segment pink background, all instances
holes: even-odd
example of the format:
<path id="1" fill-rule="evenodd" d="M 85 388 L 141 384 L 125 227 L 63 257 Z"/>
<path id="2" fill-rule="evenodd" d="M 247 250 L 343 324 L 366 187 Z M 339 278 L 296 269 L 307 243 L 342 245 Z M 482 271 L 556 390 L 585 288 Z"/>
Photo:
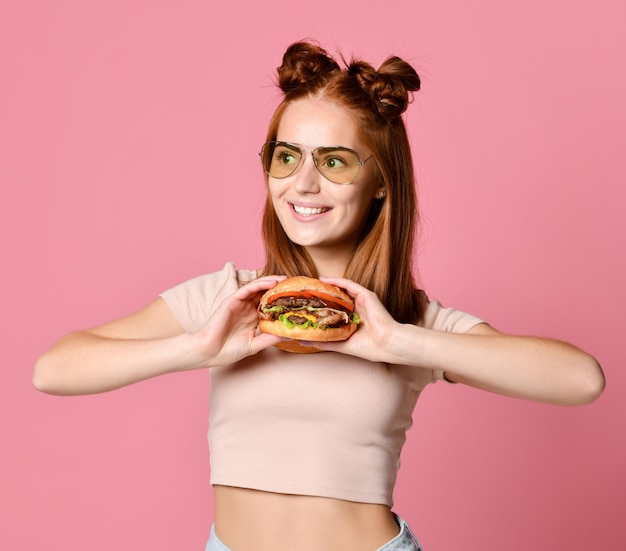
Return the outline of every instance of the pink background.
<path id="1" fill-rule="evenodd" d="M 424 393 L 404 452 L 395 508 L 411 522 L 428 551 L 623 549 L 626 478 L 624 336 L 626 133 L 626 6 L 622 0 L 504 2 L 500 0 L 364 3 L 360 1 L 270 2 L 147 1 L 3 0 L 0 6 L 0 153 L 3 316 L 2 320 L 3 380 L 0 390 L 0 550 L 203 550 L 212 515 L 206 435 L 208 372 L 171 375 L 105 395 L 69 398 L 48 397 L 30 388 L 34 359 L 64 332 L 97 324 L 139 308 L 171 285 L 234 260 L 239 267 L 257 267 L 263 258 L 258 229 L 264 192 L 257 154 L 278 95 L 271 81 L 287 44 L 312 35 L 331 51 L 354 52 L 377 65 L 393 52 L 412 62 L 423 76 L 423 87 L 408 115 L 422 199 L 423 223 L 419 257 L 422 284 L 434 298 L 481 316 L 503 331 L 548 335 L 573 341 L 596 356 L 605 368 L 609 387 L 598 402 L 583 408 L 560 408 L 504 398 L 441 382 Z"/>

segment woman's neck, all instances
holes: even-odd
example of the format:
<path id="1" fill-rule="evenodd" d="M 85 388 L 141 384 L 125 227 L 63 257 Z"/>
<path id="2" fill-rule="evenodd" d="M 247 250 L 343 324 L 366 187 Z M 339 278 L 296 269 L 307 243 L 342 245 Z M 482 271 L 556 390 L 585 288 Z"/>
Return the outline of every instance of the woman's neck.
<path id="1" fill-rule="evenodd" d="M 318 249 L 314 247 L 310 247 L 307 251 L 313 261 L 319 276 L 338 277 L 343 277 L 353 253 L 353 249 L 347 250 L 343 250 L 323 248 Z"/>

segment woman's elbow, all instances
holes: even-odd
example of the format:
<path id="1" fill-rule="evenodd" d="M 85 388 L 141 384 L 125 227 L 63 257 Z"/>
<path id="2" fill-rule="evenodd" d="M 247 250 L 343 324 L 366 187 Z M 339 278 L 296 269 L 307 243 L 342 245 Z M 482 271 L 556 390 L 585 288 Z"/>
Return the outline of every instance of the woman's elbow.
<path id="1" fill-rule="evenodd" d="M 64 394 L 57 369 L 52 354 L 48 351 L 41 355 L 36 362 L 34 368 L 32 378 L 32 383 L 34 388 L 39 391 L 48 394 Z"/>
<path id="2" fill-rule="evenodd" d="M 35 364 L 32 377 L 32 383 L 34 388 L 39 391 L 46 393 L 48 393 L 50 388 L 48 363 L 46 359 L 46 353 L 38 358 Z"/>
<path id="3" fill-rule="evenodd" d="M 580 369 L 577 384 L 576 399 L 574 405 L 584 405 L 589 404 L 598 399 L 605 389 L 606 383 L 603 371 L 598 361 L 593 356 L 587 356 L 584 364 Z"/>

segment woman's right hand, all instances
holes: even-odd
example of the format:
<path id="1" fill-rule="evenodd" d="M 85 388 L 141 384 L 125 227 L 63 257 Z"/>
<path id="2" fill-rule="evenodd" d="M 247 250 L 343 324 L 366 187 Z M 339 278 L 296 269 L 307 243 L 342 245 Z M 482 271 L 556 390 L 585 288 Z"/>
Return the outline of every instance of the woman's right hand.
<path id="1" fill-rule="evenodd" d="M 242 287 L 231 296 L 224 300 L 201 330 L 193 334 L 186 333 L 169 306 L 160 297 L 138 312 L 89 330 L 73 332 L 61 338 L 37 360 L 33 375 L 33 385 L 40 391 L 52 394 L 70 395 L 100 393 L 125 386 L 166 373 L 229 364 L 237 361 L 277 342 L 281 338 L 266 334 L 255 334 L 258 323 L 256 309 L 260 294 L 274 286 L 281 276 L 260 278 Z"/>
<path id="2" fill-rule="evenodd" d="M 279 342 L 281 338 L 273 335 L 257 332 L 258 320 L 257 309 L 261 295 L 266 291 L 276 285 L 285 276 L 267 276 L 253 281 L 239 288 L 238 291 L 224 300 L 205 325 L 196 335 L 199 341 L 199 367 L 209 367 L 232 364 L 248 356 L 253 355 L 265 348 Z"/>

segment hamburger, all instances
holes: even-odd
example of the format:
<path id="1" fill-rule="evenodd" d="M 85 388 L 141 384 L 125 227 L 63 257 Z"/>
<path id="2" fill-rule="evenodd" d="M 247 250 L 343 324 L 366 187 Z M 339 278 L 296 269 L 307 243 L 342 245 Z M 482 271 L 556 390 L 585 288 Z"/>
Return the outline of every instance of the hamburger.
<path id="1" fill-rule="evenodd" d="M 354 302 L 348 294 L 338 287 L 326 283 L 318 279 L 304 276 L 296 276 L 281 281 L 261 297 L 258 309 L 260 332 L 273 334 L 295 340 L 277 343 L 277 347 L 287 351 L 304 353 L 320 351 L 316 347 L 298 345 L 298 340 L 319 342 L 340 341 L 345 340 L 356 331 L 360 320 L 354 310 Z"/>

